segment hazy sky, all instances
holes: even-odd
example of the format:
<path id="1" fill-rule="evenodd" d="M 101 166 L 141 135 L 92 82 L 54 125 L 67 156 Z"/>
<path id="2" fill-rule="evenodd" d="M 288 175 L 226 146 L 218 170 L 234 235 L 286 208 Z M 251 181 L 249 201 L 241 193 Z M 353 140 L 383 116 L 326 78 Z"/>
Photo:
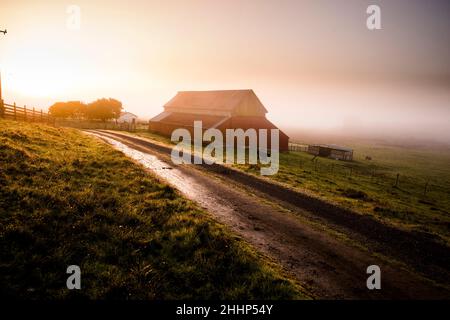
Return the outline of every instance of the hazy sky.
<path id="1" fill-rule="evenodd" d="M 269 111 L 268 117 L 288 132 L 293 128 L 346 130 L 350 132 L 375 131 L 416 136 L 437 137 L 450 140 L 450 1 L 391 0 L 387 1 L 342 0 L 286 1 L 196 1 L 192 0 L 176 1 L 110 1 L 2 0 L 0 4 L 0 29 L 8 28 L 7 36 L 0 35 L 0 67 L 3 79 L 4 98 L 8 102 L 47 107 L 57 100 L 80 100 L 88 102 L 99 97 L 113 97 L 122 101 L 127 110 L 148 118 L 160 112 L 164 103 L 180 90 L 237 89 L 253 88 Z M 366 28 L 367 8 L 371 3 L 381 6 L 382 29 L 371 31 Z M 69 15 L 66 11 L 70 4 L 81 8 L 80 30 L 71 30 L 66 24 Z"/>

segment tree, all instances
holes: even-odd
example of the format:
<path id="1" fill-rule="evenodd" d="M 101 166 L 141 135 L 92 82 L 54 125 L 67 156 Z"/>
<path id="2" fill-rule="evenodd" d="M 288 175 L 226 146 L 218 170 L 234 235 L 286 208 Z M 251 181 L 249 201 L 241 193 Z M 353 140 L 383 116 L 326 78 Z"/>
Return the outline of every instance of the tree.
<path id="1" fill-rule="evenodd" d="M 86 114 L 87 118 L 92 119 L 96 119 L 104 121 L 111 119 L 115 119 L 119 118 L 122 110 L 122 103 L 116 99 L 108 98 L 110 99 L 103 98 L 95 101 L 91 103 L 89 103 L 86 109 Z"/>
<path id="2" fill-rule="evenodd" d="M 72 102 L 68 102 L 69 106 L 73 111 L 73 118 L 79 119 L 83 119 L 86 118 L 86 112 L 87 106 L 86 104 L 79 101 L 70 101 Z"/>
<path id="3" fill-rule="evenodd" d="M 49 109 L 49 113 L 53 116 L 59 118 L 85 119 L 100 120 L 105 121 L 111 119 L 117 119 L 120 115 L 122 108 L 122 103 L 116 99 L 108 98 L 110 99 L 102 98 L 90 103 L 87 105 L 79 101 L 59 102 L 52 105 Z"/>
<path id="4" fill-rule="evenodd" d="M 62 118 L 83 118 L 85 114 L 86 105 L 83 103 L 79 101 L 71 101 L 67 102 L 58 102 L 49 107 L 49 112 L 53 117 Z"/>

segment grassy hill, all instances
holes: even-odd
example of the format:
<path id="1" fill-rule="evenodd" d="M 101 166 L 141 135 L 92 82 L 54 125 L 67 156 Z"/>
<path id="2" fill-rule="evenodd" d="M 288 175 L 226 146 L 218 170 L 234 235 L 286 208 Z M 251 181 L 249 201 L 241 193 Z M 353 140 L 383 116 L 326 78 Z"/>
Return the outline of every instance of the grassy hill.
<path id="1" fill-rule="evenodd" d="M 139 166 L 111 147 L 74 129 L 59 129 L 42 125 L 0 120 L 0 296 L 35 299 L 72 298 L 115 299 L 293 299 L 306 297 L 301 288 L 283 275 L 278 267 L 257 254 L 247 245 L 216 222 L 207 214 Z M 66 267 L 74 264 L 81 267 L 81 290 L 67 290 L 66 285 Z"/>

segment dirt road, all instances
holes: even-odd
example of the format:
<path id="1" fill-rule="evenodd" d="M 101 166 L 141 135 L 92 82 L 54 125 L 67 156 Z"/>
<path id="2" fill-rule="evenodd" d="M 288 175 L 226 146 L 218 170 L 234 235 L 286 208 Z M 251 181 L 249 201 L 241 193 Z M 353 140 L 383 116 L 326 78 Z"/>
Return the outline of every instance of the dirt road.
<path id="1" fill-rule="evenodd" d="M 226 225 L 261 252 L 272 258 L 297 279 L 317 298 L 373 299 L 412 298 L 450 298 L 449 291 L 436 285 L 420 276 L 383 257 L 364 246 L 357 245 L 361 239 L 350 230 L 348 236 L 354 240 L 349 241 L 347 237 L 338 236 L 316 221 L 312 221 L 310 208 L 292 203 L 288 205 L 277 197 L 265 196 L 250 184 L 230 177 L 226 174 L 218 174 L 218 167 L 205 170 L 202 166 L 190 165 L 174 165 L 170 160 L 167 148 L 144 139 L 129 136 L 125 134 L 102 131 L 91 131 L 91 133 L 111 144 L 116 148 L 145 166 L 213 215 L 217 220 Z M 366 286 L 366 268 L 374 264 L 381 267 L 382 290 L 368 290 Z"/>

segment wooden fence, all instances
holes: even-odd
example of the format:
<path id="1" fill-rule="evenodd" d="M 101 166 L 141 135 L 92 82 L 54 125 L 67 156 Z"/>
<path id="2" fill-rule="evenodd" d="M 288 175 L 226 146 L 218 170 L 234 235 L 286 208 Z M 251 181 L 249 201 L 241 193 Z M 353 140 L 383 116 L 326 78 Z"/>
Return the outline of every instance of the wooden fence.
<path id="1" fill-rule="evenodd" d="M 19 121 L 38 122 L 49 123 L 54 124 L 54 118 L 50 116 L 47 112 L 43 112 L 42 110 L 36 110 L 34 107 L 30 109 L 25 106 L 21 107 L 15 104 L 9 104 L 3 103 L 0 99 L 0 118 L 10 119 Z"/>
<path id="2" fill-rule="evenodd" d="M 143 126 L 135 122 L 131 123 L 118 123 L 112 120 L 108 121 L 95 120 L 77 119 L 64 119 L 56 118 L 54 122 L 55 126 L 60 127 L 70 127 L 80 129 L 97 129 L 110 130 L 133 131 L 137 131 L 135 130 Z M 147 130 L 147 125 L 143 127 Z"/>
<path id="3" fill-rule="evenodd" d="M 306 144 L 301 144 L 293 142 L 289 142 L 289 151 L 302 152 L 307 152 L 308 150 L 308 145 Z"/>

